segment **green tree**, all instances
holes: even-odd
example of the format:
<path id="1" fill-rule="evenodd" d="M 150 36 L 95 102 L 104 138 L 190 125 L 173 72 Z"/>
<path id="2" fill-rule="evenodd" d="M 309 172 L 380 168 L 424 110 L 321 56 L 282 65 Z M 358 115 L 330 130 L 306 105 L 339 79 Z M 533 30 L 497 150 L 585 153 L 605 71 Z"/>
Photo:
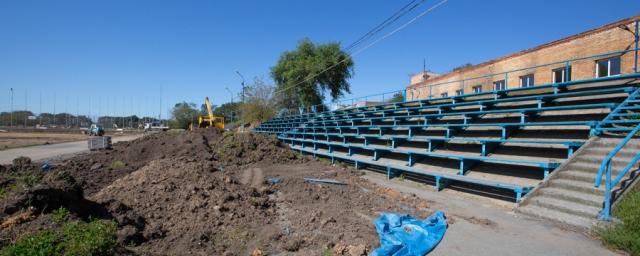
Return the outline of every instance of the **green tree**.
<path id="1" fill-rule="evenodd" d="M 298 43 L 297 50 L 291 51 L 285 51 L 280 57 L 276 65 L 271 68 L 271 75 L 276 83 L 276 90 L 278 94 L 277 100 L 279 105 L 286 108 L 295 108 L 299 106 L 309 106 L 322 104 L 325 98 L 325 93 L 328 91 L 333 101 L 347 93 L 350 93 L 350 85 L 347 80 L 353 76 L 353 61 L 350 55 L 341 49 L 339 43 L 315 44 L 308 39 L 304 39 Z"/>
<path id="2" fill-rule="evenodd" d="M 275 87 L 268 85 L 260 78 L 255 78 L 253 84 L 245 87 L 244 94 L 245 103 L 240 105 L 241 115 L 245 123 L 248 124 L 259 122 L 263 122 L 274 117 L 276 112 L 276 105 L 274 98 Z"/>
<path id="3" fill-rule="evenodd" d="M 467 64 L 460 65 L 456 67 L 455 66 L 452 70 L 453 72 L 465 69 L 469 67 L 471 67 L 474 65 L 470 63 L 465 63 Z"/>
<path id="4" fill-rule="evenodd" d="M 226 123 L 230 124 L 239 120 L 240 107 L 241 103 L 238 102 L 230 103 L 231 102 L 222 104 L 218 107 L 213 110 L 215 116 L 221 116 L 225 118 L 225 123 Z"/>
<path id="5" fill-rule="evenodd" d="M 392 103 L 397 102 L 402 102 L 406 99 L 405 98 L 402 92 L 397 92 L 393 94 L 392 98 L 387 101 L 388 102 Z"/>
<path id="6" fill-rule="evenodd" d="M 196 108 L 196 104 L 184 102 L 180 102 L 175 105 L 171 112 L 171 118 L 170 127 L 176 129 L 189 129 L 189 124 L 197 122 L 197 119 L 200 113 L 200 111 Z"/>

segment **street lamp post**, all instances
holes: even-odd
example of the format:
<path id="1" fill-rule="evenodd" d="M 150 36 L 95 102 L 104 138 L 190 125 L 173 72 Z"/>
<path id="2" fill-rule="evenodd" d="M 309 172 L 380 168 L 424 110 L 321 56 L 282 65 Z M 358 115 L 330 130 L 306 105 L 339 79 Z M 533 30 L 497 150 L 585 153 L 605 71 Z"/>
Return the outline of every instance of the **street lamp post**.
<path id="1" fill-rule="evenodd" d="M 13 88 L 10 88 L 11 96 L 11 98 L 10 103 L 11 101 L 10 108 L 10 127 L 13 127 L 13 90 L 14 92 Z"/>
<path id="2" fill-rule="evenodd" d="M 236 73 L 241 77 L 242 81 L 241 83 L 242 87 L 242 92 L 241 96 L 242 106 L 244 106 L 245 102 L 245 98 L 244 100 L 245 94 L 245 80 L 243 75 L 237 70 L 236 69 Z M 241 123 L 242 127 L 241 131 L 244 131 L 244 125 L 245 127 L 244 118 L 244 113 L 241 112 Z"/>
<path id="3" fill-rule="evenodd" d="M 231 90 L 227 87 L 224 88 L 230 93 L 231 107 L 233 107 L 233 94 Z M 231 113 L 231 118 L 230 118 L 231 120 L 229 121 L 233 122 L 233 116 L 234 114 L 232 110 Z"/>

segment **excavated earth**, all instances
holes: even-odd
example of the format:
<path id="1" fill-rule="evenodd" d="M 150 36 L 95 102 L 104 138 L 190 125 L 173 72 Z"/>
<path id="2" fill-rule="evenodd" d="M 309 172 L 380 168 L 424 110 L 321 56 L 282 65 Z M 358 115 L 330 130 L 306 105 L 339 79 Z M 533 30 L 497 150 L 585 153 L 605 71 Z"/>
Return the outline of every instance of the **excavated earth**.
<path id="1" fill-rule="evenodd" d="M 92 218 L 113 219 L 118 223 L 117 237 L 121 246 L 116 254 L 146 255 L 365 255 L 379 245 L 373 222 L 381 212 L 400 212 L 423 218 L 431 213 L 428 202 L 411 195 L 380 187 L 361 178 L 362 171 L 297 154 L 273 137 L 248 133 L 241 134 L 210 129 L 191 132 L 167 132 L 148 135 L 134 141 L 117 143 L 112 150 L 88 153 L 54 164 L 51 170 L 43 172 L 38 165 L 21 158 L 12 165 L 0 167 L 0 185 L 5 193 L 0 200 L 0 245 L 6 246 L 31 233 L 47 228 L 55 228 L 49 212 L 62 206 L 69 209 L 74 219 L 85 220 Z M 331 179 L 345 184 L 308 183 L 303 178 Z M 35 176 L 32 183 L 24 183 L 22 176 Z"/>

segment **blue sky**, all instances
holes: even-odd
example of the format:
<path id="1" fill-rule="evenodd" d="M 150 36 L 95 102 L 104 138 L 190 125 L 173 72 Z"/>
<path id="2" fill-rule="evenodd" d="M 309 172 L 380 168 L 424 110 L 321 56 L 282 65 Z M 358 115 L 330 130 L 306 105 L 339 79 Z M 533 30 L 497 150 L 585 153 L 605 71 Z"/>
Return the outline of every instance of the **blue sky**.
<path id="1" fill-rule="evenodd" d="M 240 89 L 240 78 L 234 73 L 237 69 L 249 80 L 260 76 L 270 82 L 269 71 L 283 51 L 293 49 L 301 38 L 307 37 L 316 42 L 340 41 L 346 46 L 408 2 L 404 0 L 347 1 L 343 0 L 305 1 L 197 1 L 193 0 L 169 1 L 149 0 L 67 1 L 0 0 L 0 110 L 7 111 L 10 107 L 9 88 L 14 87 L 14 109 L 24 109 L 26 92 L 27 108 L 36 112 L 40 110 L 40 93 L 43 113 L 53 111 L 55 98 L 56 112 L 64 111 L 97 114 L 134 114 L 157 115 L 161 108 L 158 100 L 162 96 L 164 117 L 172 104 L 182 100 L 199 103 L 208 95 L 217 105 L 230 100 L 226 87 L 237 93 Z M 477 63 L 557 39 L 627 17 L 640 14 L 640 1 L 620 0 L 522 1 L 491 1 L 449 0 L 449 2 L 397 33 L 354 57 L 355 75 L 351 83 L 353 93 L 350 97 L 402 89 L 408 84 L 409 74 L 421 71 L 423 58 L 427 58 L 427 68 L 437 72 L 445 72 L 462 63 Z M 438 1 L 427 0 L 422 6 L 397 24 L 401 24 Z"/>

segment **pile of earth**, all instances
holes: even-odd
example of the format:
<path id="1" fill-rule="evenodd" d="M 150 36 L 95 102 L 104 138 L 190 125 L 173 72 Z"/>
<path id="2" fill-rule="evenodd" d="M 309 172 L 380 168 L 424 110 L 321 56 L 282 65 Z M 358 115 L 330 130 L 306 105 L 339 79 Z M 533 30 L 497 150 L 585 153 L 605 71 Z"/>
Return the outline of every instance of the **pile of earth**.
<path id="1" fill-rule="evenodd" d="M 244 165 L 261 162 L 270 163 L 294 163 L 306 160 L 284 146 L 275 137 L 249 133 L 242 133 L 224 132 L 218 129 L 201 129 L 191 132 L 167 132 L 151 134 L 132 141 L 116 143 L 112 150 L 81 155 L 68 160 L 62 164 L 82 185 L 85 193 L 91 194 L 110 184 L 115 180 L 144 166 L 153 160 L 168 159 L 183 161 L 198 161 L 216 166 L 221 169 L 238 168 Z"/>
<path id="2" fill-rule="evenodd" d="M 50 228 L 50 212 L 61 207 L 67 208 L 76 219 L 87 220 L 91 217 L 114 220 L 118 225 L 117 235 L 119 244 L 130 254 L 145 255 L 259 255 L 280 254 L 311 255 L 365 255 L 377 246 L 377 236 L 372 221 L 382 212 L 400 212 L 423 218 L 431 213 L 424 200 L 379 187 L 360 177 L 363 172 L 298 155 L 279 142 L 275 137 L 249 133 L 234 133 L 211 129 L 188 132 L 166 132 L 149 135 L 133 141 L 114 144 L 114 150 L 88 153 L 54 164 L 55 168 L 46 172 L 40 171 L 38 165 L 17 162 L 0 170 L 7 173 L 25 172 L 39 177 L 30 186 L 22 186 L 0 199 L 3 207 L 2 223 L 10 221 L 7 227 L 0 230 L 4 246 L 33 231 Z M 306 182 L 305 177 L 335 179 L 347 185 L 317 184 Z"/>

